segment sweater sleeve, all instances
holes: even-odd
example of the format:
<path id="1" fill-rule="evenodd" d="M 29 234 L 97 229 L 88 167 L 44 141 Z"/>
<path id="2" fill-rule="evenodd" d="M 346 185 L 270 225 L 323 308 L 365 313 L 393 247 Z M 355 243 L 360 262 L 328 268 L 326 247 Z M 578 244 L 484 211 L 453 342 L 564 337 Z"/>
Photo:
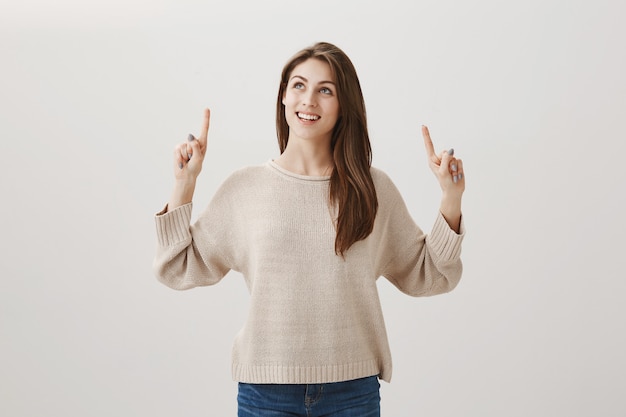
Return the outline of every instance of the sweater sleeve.
<path id="1" fill-rule="evenodd" d="M 451 229 L 442 214 L 438 212 L 430 234 L 425 234 L 414 222 L 399 192 L 390 181 L 384 191 L 388 212 L 384 213 L 385 219 L 383 244 L 381 245 L 383 265 L 381 274 L 403 292 L 412 296 L 429 296 L 448 292 L 454 289 L 460 280 L 462 272 L 461 251 L 461 244 L 465 234 L 465 226 L 462 218 L 459 235 Z"/>
<path id="2" fill-rule="evenodd" d="M 216 284 L 233 268 L 228 249 L 232 240 L 228 236 L 233 234 L 229 227 L 228 195 L 223 191 L 227 187 L 223 187 L 218 191 L 205 211 L 194 224 L 190 225 L 192 209 L 192 202 L 169 211 L 164 210 L 155 216 L 157 240 L 156 253 L 153 264 L 154 272 L 160 282 L 173 289 L 182 290 Z"/>

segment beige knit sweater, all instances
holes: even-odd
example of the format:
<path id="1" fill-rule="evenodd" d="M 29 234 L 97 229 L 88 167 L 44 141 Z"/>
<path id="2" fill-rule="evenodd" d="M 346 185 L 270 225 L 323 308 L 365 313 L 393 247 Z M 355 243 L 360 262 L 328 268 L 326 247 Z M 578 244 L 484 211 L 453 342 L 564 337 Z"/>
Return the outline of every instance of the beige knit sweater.
<path id="1" fill-rule="evenodd" d="M 389 382 L 392 369 L 390 352 L 376 284 L 378 277 L 384 276 L 403 292 L 413 296 L 428 296 L 452 290 L 460 280 L 462 268 L 460 257 L 464 228 L 456 235 L 439 213 L 430 235 L 425 235 L 413 221 L 397 189 L 385 173 L 375 168 L 371 170 L 378 197 L 379 207 L 374 229 L 369 237 L 354 244 L 342 258 L 334 253 L 335 230 L 328 202 L 329 178 L 303 176 L 291 173 L 270 161 L 262 165 L 240 169 L 231 175 L 218 190 L 207 208 L 190 227 L 192 205 L 188 204 L 155 216 L 158 241 L 154 267 L 159 280 L 169 287 L 180 290 L 218 283 L 231 269 L 243 275 L 251 297 L 247 322 L 235 339 L 232 357 L 232 374 L 235 381 L 254 383 L 320 383 L 344 381 L 374 375 Z"/>

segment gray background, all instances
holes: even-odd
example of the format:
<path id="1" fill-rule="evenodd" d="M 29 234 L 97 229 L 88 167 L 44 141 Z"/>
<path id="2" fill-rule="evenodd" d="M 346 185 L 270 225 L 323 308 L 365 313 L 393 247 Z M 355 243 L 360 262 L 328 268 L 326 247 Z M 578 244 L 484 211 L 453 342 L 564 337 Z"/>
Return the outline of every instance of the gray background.
<path id="1" fill-rule="evenodd" d="M 158 283 L 150 270 L 155 246 L 154 215 L 167 200 L 173 183 L 171 153 L 175 145 L 200 128 L 203 107 L 213 109 L 208 154 L 195 196 L 195 214 L 207 204 L 219 183 L 237 167 L 264 162 L 278 154 L 274 130 L 274 105 L 280 69 L 293 52 L 318 40 L 332 41 L 346 51 L 358 69 L 367 103 L 375 165 L 387 172 L 400 188 L 417 223 L 429 231 L 440 200 L 438 186 L 427 166 L 419 126 L 428 124 L 437 150 L 453 146 L 464 161 L 468 182 L 463 206 L 468 232 L 463 251 L 465 276 L 454 293 L 413 300 L 382 280 L 379 285 L 395 364 L 392 383 L 381 385 L 384 416 L 626 416 L 623 394 L 626 387 L 624 280 L 624 150 L 626 110 L 625 8 L 623 1 L 345 1 L 287 2 L 70 0 L 2 2 L 0 17 L 0 127 L 1 145 L 0 416 L 197 416 L 236 415 L 236 384 L 230 380 L 230 346 L 246 315 L 247 293 L 241 276 L 231 272 L 219 286 L 176 293 Z"/>

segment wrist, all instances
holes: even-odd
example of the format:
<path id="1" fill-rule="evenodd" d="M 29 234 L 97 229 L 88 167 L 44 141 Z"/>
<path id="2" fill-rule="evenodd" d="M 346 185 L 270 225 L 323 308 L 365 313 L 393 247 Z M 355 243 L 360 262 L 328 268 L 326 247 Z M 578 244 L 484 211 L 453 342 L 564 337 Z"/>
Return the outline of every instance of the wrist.
<path id="1" fill-rule="evenodd" d="M 175 208 L 192 202 L 194 192 L 196 183 L 195 179 L 193 180 L 182 180 L 176 180 L 172 194 L 170 199 L 169 208 L 170 210 Z"/>
<path id="2" fill-rule="evenodd" d="M 451 195 L 447 195 L 443 194 L 440 207 L 440 212 L 452 230 L 458 233 L 460 229 L 461 209 L 461 196 Z"/>
<path id="3" fill-rule="evenodd" d="M 453 193 L 443 192 L 442 195 L 441 200 L 441 204 L 442 206 L 453 207 L 458 207 L 460 210 L 462 199 L 462 194 L 457 193 Z"/>
<path id="4" fill-rule="evenodd" d="M 196 184 L 196 178 L 184 178 L 178 179 L 179 178 L 175 179 L 174 187 L 176 188 L 185 189 L 190 188 L 194 188 Z"/>

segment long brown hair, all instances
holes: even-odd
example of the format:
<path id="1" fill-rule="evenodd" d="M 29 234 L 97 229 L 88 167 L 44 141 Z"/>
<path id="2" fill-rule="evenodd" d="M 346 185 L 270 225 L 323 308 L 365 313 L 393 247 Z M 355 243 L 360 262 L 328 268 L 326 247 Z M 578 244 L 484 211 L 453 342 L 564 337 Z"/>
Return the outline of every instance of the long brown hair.
<path id="1" fill-rule="evenodd" d="M 365 238 L 372 232 L 378 207 L 376 192 L 370 172 L 372 153 L 367 126 L 365 104 L 359 80 L 355 69 L 349 58 L 341 49 L 329 43 L 319 42 L 295 54 L 283 68 L 277 100 L 276 124 L 279 147 L 282 154 L 286 148 L 289 136 L 289 128 L 285 116 L 285 108 L 282 101 L 289 78 L 294 68 L 301 63 L 312 58 L 328 63 L 335 78 L 339 105 L 339 117 L 332 133 L 331 150 L 335 167 L 330 177 L 329 197 L 331 204 L 337 208 L 335 252 L 342 255 L 356 242 Z"/>

